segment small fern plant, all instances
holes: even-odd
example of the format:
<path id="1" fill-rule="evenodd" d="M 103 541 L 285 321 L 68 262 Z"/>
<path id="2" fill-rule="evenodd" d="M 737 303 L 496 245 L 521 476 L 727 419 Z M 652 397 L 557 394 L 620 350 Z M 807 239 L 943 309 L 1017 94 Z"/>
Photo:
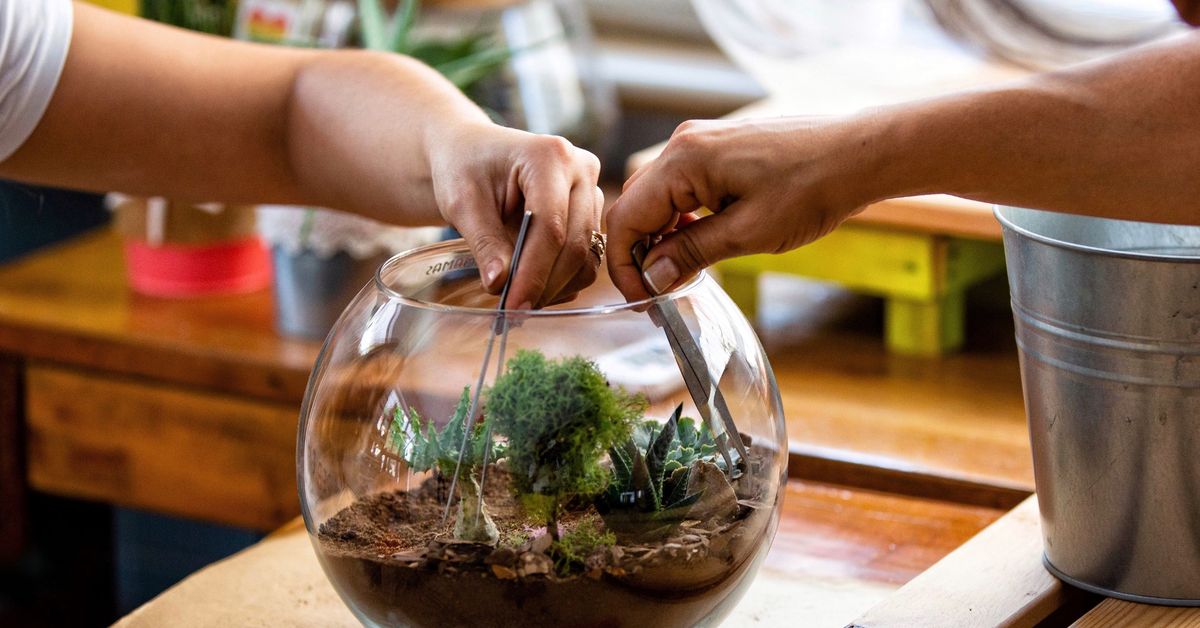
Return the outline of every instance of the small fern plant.
<path id="1" fill-rule="evenodd" d="M 505 455 L 504 445 L 492 441 L 484 421 L 474 424 L 459 466 L 460 450 L 463 446 L 464 424 L 470 403 L 470 387 L 464 387 L 453 416 L 440 432 L 432 421 L 426 421 L 413 409 L 396 408 L 389 430 L 387 446 L 390 451 L 405 461 L 411 471 L 420 472 L 435 470 L 447 476 L 457 475 L 456 487 L 459 500 L 455 521 L 454 533 L 456 538 L 495 545 L 499 538 L 498 531 L 480 495 L 481 487 L 478 479 L 486 457 L 489 462 L 497 461 Z"/>
<path id="2" fill-rule="evenodd" d="M 624 535 L 636 537 L 657 537 L 669 532 L 685 518 L 691 506 L 701 498 L 702 491 L 688 492 L 692 469 L 696 462 L 703 460 L 716 463 L 716 443 L 706 425 L 698 427 L 693 419 L 681 416 L 682 403 L 660 430 L 654 421 L 642 421 L 625 442 L 609 451 L 613 469 L 612 478 L 606 490 L 597 497 L 595 504 L 607 527 Z"/>

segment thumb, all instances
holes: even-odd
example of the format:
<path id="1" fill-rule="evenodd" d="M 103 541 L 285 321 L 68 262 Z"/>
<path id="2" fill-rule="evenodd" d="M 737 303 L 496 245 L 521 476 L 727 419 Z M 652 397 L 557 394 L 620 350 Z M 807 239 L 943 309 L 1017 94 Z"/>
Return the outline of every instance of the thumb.
<path id="1" fill-rule="evenodd" d="M 705 268 L 722 260 L 751 252 L 740 244 L 747 230 L 745 226 L 739 227 L 735 207 L 731 206 L 721 212 L 681 224 L 676 230 L 668 234 L 650 250 L 643 264 L 643 279 L 654 294 L 660 294 L 673 288 Z"/>
<path id="2" fill-rule="evenodd" d="M 456 217 L 453 225 L 464 237 L 471 249 L 480 273 L 481 280 L 486 290 L 494 294 L 501 290 L 506 280 L 513 249 L 513 245 L 501 219 L 498 209 L 483 201 L 484 196 L 473 193 L 463 193 L 456 201 L 453 213 Z"/>

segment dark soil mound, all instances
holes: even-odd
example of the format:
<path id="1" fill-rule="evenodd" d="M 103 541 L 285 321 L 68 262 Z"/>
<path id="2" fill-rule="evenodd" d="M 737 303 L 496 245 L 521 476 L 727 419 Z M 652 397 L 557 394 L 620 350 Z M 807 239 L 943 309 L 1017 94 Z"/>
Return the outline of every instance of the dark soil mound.
<path id="1" fill-rule="evenodd" d="M 553 546 L 547 533 L 528 520 L 516 499 L 507 491 L 508 479 L 501 467 L 490 468 L 485 499 L 502 538 L 498 547 L 452 540 L 453 516 L 442 522 L 449 482 L 433 477 L 414 490 L 378 493 L 362 498 L 319 526 L 317 551 L 334 585 L 362 619 L 379 625 L 561 627 L 689 626 L 713 614 L 724 614 L 740 595 L 730 595 L 766 552 L 771 507 L 742 504 L 733 518 L 723 521 L 685 521 L 666 538 L 644 542 L 622 542 L 597 547 L 581 560 L 567 561 Z M 564 536 L 577 526 L 600 521 L 590 506 L 568 511 L 560 520 Z"/>

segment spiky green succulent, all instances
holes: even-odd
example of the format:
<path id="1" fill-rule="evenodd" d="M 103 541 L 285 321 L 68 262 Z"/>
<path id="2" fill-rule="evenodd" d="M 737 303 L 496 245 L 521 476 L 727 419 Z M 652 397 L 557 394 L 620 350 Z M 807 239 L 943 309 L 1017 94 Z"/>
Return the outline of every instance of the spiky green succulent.
<path id="1" fill-rule="evenodd" d="M 717 445 L 711 431 L 706 424 L 699 423 L 691 417 L 681 416 L 682 405 L 679 405 L 672 417 L 674 424 L 674 433 L 665 458 L 664 471 L 669 474 L 680 468 L 691 467 L 697 460 L 706 460 L 724 466 L 723 461 L 717 455 Z M 634 445 L 643 450 L 647 450 L 651 442 L 662 433 L 666 431 L 666 427 L 660 432 L 656 421 L 646 420 L 635 427 L 633 434 Z"/>
<path id="2" fill-rule="evenodd" d="M 467 93 L 479 82 L 498 71 L 515 54 L 512 49 L 496 43 L 493 36 L 483 32 L 472 32 L 456 38 L 444 39 L 419 39 L 412 34 L 419 12 L 420 0 L 402 0 L 393 15 L 389 15 L 381 0 L 357 0 L 364 47 L 368 49 L 398 53 L 420 60 L 435 69 L 461 90 Z"/>
<path id="3" fill-rule="evenodd" d="M 686 516 L 691 505 L 700 499 L 703 491 L 689 492 L 689 483 L 693 466 L 700 460 L 715 462 L 716 444 L 706 426 L 698 427 L 693 419 L 681 416 L 682 408 L 680 404 L 660 430 L 655 421 L 644 421 L 636 427 L 632 436 L 619 446 L 611 448 L 609 453 L 613 468 L 610 484 L 594 503 L 609 527 L 624 534 L 643 536 L 660 534 L 671 529 Z"/>

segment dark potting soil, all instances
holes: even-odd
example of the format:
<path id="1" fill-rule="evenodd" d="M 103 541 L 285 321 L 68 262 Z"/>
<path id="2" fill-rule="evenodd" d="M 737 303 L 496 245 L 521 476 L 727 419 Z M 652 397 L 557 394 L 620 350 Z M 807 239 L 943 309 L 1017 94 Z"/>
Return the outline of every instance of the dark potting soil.
<path id="1" fill-rule="evenodd" d="M 722 605 L 767 550 L 766 534 L 772 508 L 742 505 L 735 516 L 724 521 L 684 521 L 669 537 L 649 542 L 622 542 L 596 548 L 579 566 L 556 569 L 548 535 L 532 523 L 507 488 L 508 482 L 502 467 L 490 469 L 484 498 L 501 535 L 498 547 L 452 540 L 453 516 L 442 522 L 449 482 L 432 477 L 414 490 L 377 493 L 360 499 L 320 525 L 316 547 L 331 581 L 362 619 L 378 625 L 504 627 L 559 626 L 563 627 L 692 626 Z M 591 506 L 566 512 L 559 522 L 564 535 L 584 521 L 600 522 Z"/>

